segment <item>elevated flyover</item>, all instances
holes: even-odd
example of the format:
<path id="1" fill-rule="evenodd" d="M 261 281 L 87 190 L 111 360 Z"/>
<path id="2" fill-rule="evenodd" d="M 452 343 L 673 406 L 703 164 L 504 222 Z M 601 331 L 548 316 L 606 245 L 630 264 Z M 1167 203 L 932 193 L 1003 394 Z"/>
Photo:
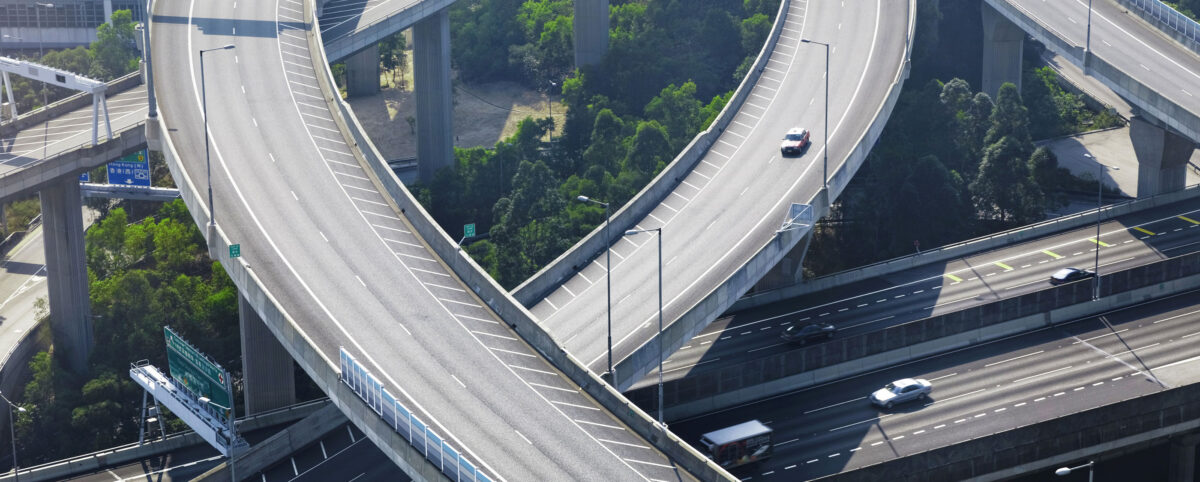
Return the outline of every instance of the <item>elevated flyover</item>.
<path id="1" fill-rule="evenodd" d="M 440 479 L 451 470 L 464 477 L 497 480 L 619 480 L 692 478 L 715 479 L 729 477 L 580 367 L 531 321 L 531 316 L 472 262 L 421 208 L 378 157 L 334 89 L 316 26 L 313 1 L 215 3 L 180 0 L 156 2 L 151 40 L 164 155 L 191 213 L 206 235 L 212 255 L 223 263 L 243 298 L 295 360 L 343 412 L 405 472 L 420 480 Z M 456 470 L 426 461 L 424 447 L 412 447 L 377 411 L 343 383 L 337 368 L 340 348 L 352 355 L 443 444 L 438 452 L 460 454 Z M 199 50 L 216 48 L 205 55 L 205 73 L 201 75 Z M 202 90 L 206 91 L 208 119 L 206 136 Z M 241 257 L 230 257 L 230 244 L 239 244 Z M 211 179 L 207 174 L 206 152 L 211 152 Z"/>
<path id="2" fill-rule="evenodd" d="M 886 123 L 906 76 L 915 15 L 913 2 L 878 1 L 838 3 L 792 0 L 782 2 L 775 26 L 754 67 L 712 126 L 701 134 L 660 175 L 612 218 L 612 334 L 617 388 L 625 389 L 656 367 L 661 350 L 670 354 L 688 341 L 779 264 L 778 277 L 799 279 L 806 230 L 779 231 L 792 203 L 811 204 L 816 218 L 824 215 L 862 163 Z M 552 336 L 595 373 L 607 372 L 607 315 L 604 255 L 604 225 L 513 291 Z M 658 255 L 653 234 L 622 238 L 624 230 L 662 228 L 665 330 L 661 340 L 656 336 Z M 812 145 L 799 157 L 780 157 L 779 142 L 785 132 L 796 125 L 812 130 Z M 801 42 L 801 38 L 829 43 L 828 146 L 824 145 L 825 51 L 819 44 Z M 828 189 L 824 188 L 824 158 L 828 153 Z"/>
<path id="3" fill-rule="evenodd" d="M 1021 38 L 1027 33 L 1101 82 L 1125 99 L 1134 109 L 1130 133 L 1139 161 L 1138 197 L 1182 189 L 1186 182 L 1186 164 L 1200 139 L 1200 99 L 1194 86 L 1200 83 L 1200 60 L 1196 52 L 1141 18 L 1136 11 L 1147 1 L 1119 3 L 1115 0 L 1045 2 L 1038 0 L 985 0 L 984 17 L 985 68 L 984 77 L 985 90 L 996 89 L 1003 81 L 1019 83 Z M 1089 29 L 1089 3 L 1091 7 Z"/>

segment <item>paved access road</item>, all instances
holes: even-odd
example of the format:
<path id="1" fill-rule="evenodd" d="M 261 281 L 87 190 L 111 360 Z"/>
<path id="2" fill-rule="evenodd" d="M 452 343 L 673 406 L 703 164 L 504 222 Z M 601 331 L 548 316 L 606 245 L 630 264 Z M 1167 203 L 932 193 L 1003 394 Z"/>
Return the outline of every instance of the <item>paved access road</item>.
<path id="1" fill-rule="evenodd" d="M 733 471 L 744 479 L 791 480 L 810 479 L 911 454 L 1190 383 L 1200 381 L 1200 346 L 1193 337 L 1200 335 L 1200 306 L 1195 305 L 1200 292 L 1189 292 L 1168 299 L 949 353 L 672 424 L 671 429 L 694 444 L 703 433 L 754 418 L 774 428 L 775 456 L 758 467 Z M 930 398 L 886 410 L 873 407 L 866 398 L 872 391 L 893 380 L 908 377 L 930 379 L 934 388 Z"/>
<path id="2" fill-rule="evenodd" d="M 277 0 L 272 2 L 169 0 L 155 3 L 153 37 L 155 77 L 162 118 L 181 158 L 183 174 L 203 192 L 206 179 L 199 50 L 233 44 L 236 48 L 204 54 L 216 223 L 224 234 L 241 247 L 242 258 L 263 281 L 266 290 L 328 360 L 338 360 L 338 348 L 343 346 L 378 376 L 384 386 L 458 450 L 495 480 L 627 480 L 672 478 L 677 474 L 667 459 L 617 421 L 524 343 L 433 255 L 402 215 L 391 207 L 346 145 L 318 86 L 298 0 Z"/>
<path id="3" fill-rule="evenodd" d="M 905 57 L 908 1 L 826 2 L 792 0 L 782 34 L 762 76 L 729 127 L 669 196 L 636 226 L 641 229 L 662 228 L 665 319 L 668 324 L 724 282 L 775 235 L 793 202 L 806 203 L 821 189 L 825 131 L 823 127 L 825 48 L 800 42 L 802 37 L 830 43 L 829 172 L 837 170 L 875 117 Z M 598 374 L 607 371 L 605 266 L 603 254 L 531 309 L 548 331 L 570 352 Z M 612 247 L 612 314 L 615 363 L 652 337 L 657 325 L 658 251 L 653 232 L 620 239 Z M 785 132 L 796 125 L 811 129 L 812 144 L 801 156 L 780 157 L 779 145 Z"/>
<path id="4" fill-rule="evenodd" d="M 65 152 L 73 151 L 83 146 L 91 144 L 92 122 L 92 109 L 89 105 L 19 131 L 15 136 L 0 139 L 0 176 L 14 172 Z M 108 97 L 109 118 L 114 136 L 120 131 L 143 122 L 147 112 L 146 86 L 140 85 Z M 102 112 L 99 118 L 98 140 L 103 142 L 107 133 Z"/>
<path id="5" fill-rule="evenodd" d="M 1100 273 L 1105 274 L 1200 250 L 1200 198 L 1127 215 L 1101 224 L 1101 246 L 1094 241 L 1096 233 L 1094 225 L 942 263 L 936 263 L 811 294 L 719 319 L 664 362 L 664 378 L 671 379 L 694 376 L 748 360 L 784 352 L 798 347 L 780 339 L 780 333 L 787 325 L 829 322 L 839 328 L 838 336 L 875 331 L 891 326 L 1022 295 L 1046 288 L 1051 274 L 1065 267 L 1093 269 L 1097 246 L 1100 250 Z M 640 387 L 657 383 L 656 372 L 633 386 Z"/>
<path id="6" fill-rule="evenodd" d="M 1090 48 L 1093 54 L 1110 63 L 1178 105 L 1200 116 L 1200 62 L 1195 54 L 1113 0 L 1092 1 Z M 1004 0 L 1018 8 L 1063 39 L 1075 45 L 1084 46 L 1087 42 L 1088 0 L 1047 1 L 1043 0 Z"/>

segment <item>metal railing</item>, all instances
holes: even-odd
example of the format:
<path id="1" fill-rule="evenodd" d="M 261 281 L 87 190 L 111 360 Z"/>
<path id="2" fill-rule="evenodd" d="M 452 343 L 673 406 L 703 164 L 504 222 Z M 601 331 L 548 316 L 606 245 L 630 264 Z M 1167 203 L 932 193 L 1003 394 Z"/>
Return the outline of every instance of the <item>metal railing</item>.
<path id="1" fill-rule="evenodd" d="M 1125 0 L 1126 4 L 1141 10 L 1148 17 L 1160 21 L 1163 25 L 1175 31 L 1194 42 L 1200 42 L 1200 23 L 1177 11 L 1168 5 L 1159 0 Z"/>
<path id="2" fill-rule="evenodd" d="M 343 348 L 339 347 L 340 380 L 348 386 L 400 435 L 452 480 L 491 482 L 489 478 L 448 444 L 383 387 L 381 382 Z"/>

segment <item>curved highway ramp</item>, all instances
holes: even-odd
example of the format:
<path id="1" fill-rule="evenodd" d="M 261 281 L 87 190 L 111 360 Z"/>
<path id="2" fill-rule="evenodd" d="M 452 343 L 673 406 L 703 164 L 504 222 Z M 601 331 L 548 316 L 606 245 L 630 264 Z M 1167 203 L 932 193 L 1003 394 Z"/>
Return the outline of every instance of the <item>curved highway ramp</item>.
<path id="1" fill-rule="evenodd" d="M 339 349 L 344 349 L 432 433 L 479 471 L 480 480 L 691 480 L 688 470 L 707 480 L 729 476 L 669 433 L 656 428 L 645 415 L 572 362 L 530 321 L 531 317 L 455 247 L 382 164 L 371 162 L 372 150 L 334 92 L 317 34 L 308 26 L 314 5 L 296 0 L 215 3 L 190 0 L 168 0 L 155 3 L 152 49 L 165 155 L 194 218 L 206 229 L 211 251 L 220 259 L 243 295 L 297 361 L 347 415 L 406 472 L 419 479 L 442 479 L 441 469 L 424 459 L 426 446 L 414 448 L 393 429 L 396 421 L 382 418 L 338 377 Z M 241 257 L 229 258 L 229 244 L 239 244 Z M 207 138 L 202 115 L 206 96 L 208 117 Z M 211 155 L 211 178 L 207 175 L 206 153 Z M 206 192 L 211 179 L 212 203 Z"/>

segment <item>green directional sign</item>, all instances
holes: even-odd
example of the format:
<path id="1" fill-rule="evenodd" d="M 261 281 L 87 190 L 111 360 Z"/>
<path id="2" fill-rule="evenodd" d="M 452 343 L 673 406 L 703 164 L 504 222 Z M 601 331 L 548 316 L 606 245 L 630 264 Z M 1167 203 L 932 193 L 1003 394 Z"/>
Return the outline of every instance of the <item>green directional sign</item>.
<path id="1" fill-rule="evenodd" d="M 229 247 L 229 254 L 231 258 L 236 258 L 240 257 L 240 244 L 230 244 Z"/>
<path id="2" fill-rule="evenodd" d="M 464 225 L 464 238 L 468 238 L 475 237 L 476 233 L 475 224 L 472 223 Z"/>
<path id="3" fill-rule="evenodd" d="M 227 407 L 231 407 L 231 385 L 228 373 L 218 365 L 191 345 L 168 327 L 164 327 L 170 376 L 176 381 L 195 394 L 209 398 L 213 403 Z"/>

